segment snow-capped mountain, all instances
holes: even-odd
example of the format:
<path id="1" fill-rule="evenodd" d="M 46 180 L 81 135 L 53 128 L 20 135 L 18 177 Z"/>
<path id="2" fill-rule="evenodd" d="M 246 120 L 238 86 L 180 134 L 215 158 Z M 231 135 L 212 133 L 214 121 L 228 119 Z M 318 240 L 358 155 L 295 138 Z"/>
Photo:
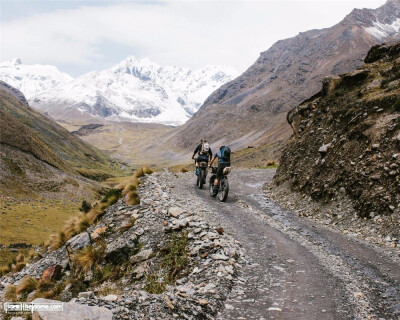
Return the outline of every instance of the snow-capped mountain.
<path id="1" fill-rule="evenodd" d="M 29 101 L 30 105 L 47 112 L 56 119 L 75 119 L 102 118 L 118 121 L 151 122 L 174 125 L 178 125 L 187 121 L 198 109 L 207 97 L 220 86 L 233 79 L 237 74 L 233 68 L 226 66 L 208 66 L 194 71 L 184 68 L 169 66 L 160 66 L 146 58 L 140 59 L 129 57 L 113 67 L 99 72 L 90 72 L 78 78 L 31 97 Z"/>
<path id="2" fill-rule="evenodd" d="M 19 58 L 17 58 L 10 61 L 0 63 L 0 79 L 10 85 L 19 90 L 29 99 L 35 95 L 51 89 L 59 85 L 64 84 L 74 79 L 70 75 L 60 72 L 55 66 L 47 65 L 41 65 L 37 64 L 33 65 L 29 65 L 23 64 Z"/>
<path id="3" fill-rule="evenodd" d="M 373 22 L 373 26 L 365 28 L 366 31 L 375 38 L 380 41 L 391 36 L 393 36 L 399 33 L 400 27 L 400 18 L 399 18 L 394 21 L 390 23 L 382 23 L 378 21 Z"/>

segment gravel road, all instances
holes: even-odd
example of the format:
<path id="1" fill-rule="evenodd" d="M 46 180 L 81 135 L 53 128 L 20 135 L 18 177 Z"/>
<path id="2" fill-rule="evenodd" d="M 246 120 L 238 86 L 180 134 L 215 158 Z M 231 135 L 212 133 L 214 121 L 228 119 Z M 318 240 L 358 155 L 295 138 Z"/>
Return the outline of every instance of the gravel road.
<path id="1" fill-rule="evenodd" d="M 196 197 L 201 205 L 213 208 L 214 215 L 208 217 L 240 241 L 246 253 L 246 262 L 243 266 L 236 285 L 227 299 L 224 307 L 217 317 L 219 319 L 385 319 L 400 319 L 400 265 L 386 254 L 384 250 L 365 243 L 348 235 L 344 235 L 308 219 L 301 218 L 290 212 L 283 210 L 266 197 L 262 189 L 263 184 L 272 179 L 275 170 L 239 170 L 231 172 L 229 179 L 231 189 L 227 203 L 222 203 L 210 197 L 207 189 L 200 190 L 195 187 L 195 176 L 189 173 L 176 180 L 176 192 L 181 193 L 183 197 Z"/>

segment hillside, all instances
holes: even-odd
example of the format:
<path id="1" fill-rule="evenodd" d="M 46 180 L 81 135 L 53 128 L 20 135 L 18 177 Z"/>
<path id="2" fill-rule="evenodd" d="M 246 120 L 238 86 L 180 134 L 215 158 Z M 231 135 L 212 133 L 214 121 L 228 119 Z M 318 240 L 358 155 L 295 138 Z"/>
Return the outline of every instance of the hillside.
<path id="1" fill-rule="evenodd" d="M 336 221 L 354 219 L 354 212 L 360 217 L 374 220 L 378 225 L 374 226 L 373 233 L 382 228 L 385 235 L 398 238 L 399 234 L 398 221 L 400 214 L 400 75 L 399 69 L 400 53 L 400 42 L 393 45 L 374 46 L 369 52 L 365 60 L 365 64 L 355 71 L 335 77 L 327 78 L 321 91 L 289 112 L 288 119 L 294 130 L 294 135 L 284 150 L 274 181 L 278 186 L 277 191 L 287 188 L 298 193 L 300 198 L 298 205 L 305 208 L 303 200 L 312 200 L 328 208 L 339 206 L 329 216 Z M 296 206 L 296 201 L 291 200 L 291 206 Z M 379 226 L 383 218 L 384 224 Z"/>
<path id="2" fill-rule="evenodd" d="M 392 41 L 399 38 L 400 0 L 388 0 L 386 4 L 376 10 L 364 9 L 355 9 L 339 23 L 333 27 L 319 30 L 311 30 L 300 34 L 295 37 L 279 41 L 266 51 L 261 53 L 256 62 L 238 78 L 224 85 L 209 96 L 201 108 L 179 131 L 175 139 L 175 143 L 186 148 L 190 146 L 199 135 L 214 141 L 224 139 L 234 146 L 240 148 L 255 144 L 275 142 L 290 136 L 290 129 L 286 124 L 285 117 L 287 112 L 302 101 L 320 90 L 323 78 L 328 75 L 336 75 L 353 70 L 362 64 L 362 60 L 372 45 L 387 41 Z"/>
<path id="3" fill-rule="evenodd" d="M 84 177 L 100 180 L 121 172 L 116 163 L 108 156 L 84 142 L 60 126 L 52 120 L 45 117 L 4 90 L 0 90 L 0 116 L 1 172 L 0 193 L 13 196 L 24 194 L 34 197 L 44 192 L 56 193 L 65 187 L 65 191 L 72 194 L 76 197 L 83 197 L 73 190 L 78 187 L 87 187 L 91 189 L 89 181 L 83 178 Z"/>

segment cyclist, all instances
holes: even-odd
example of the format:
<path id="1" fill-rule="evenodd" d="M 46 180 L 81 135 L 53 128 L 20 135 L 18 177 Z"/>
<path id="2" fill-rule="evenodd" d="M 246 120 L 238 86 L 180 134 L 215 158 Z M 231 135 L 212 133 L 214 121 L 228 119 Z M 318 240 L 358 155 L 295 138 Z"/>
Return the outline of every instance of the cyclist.
<path id="1" fill-rule="evenodd" d="M 218 187 L 219 179 L 223 177 L 223 171 L 226 167 L 230 166 L 230 157 L 231 151 L 229 147 L 222 145 L 219 148 L 219 150 L 214 156 L 211 160 L 209 164 L 210 168 L 217 157 L 218 159 L 218 166 L 216 175 L 216 179 L 214 181 L 214 194 L 218 193 Z"/>
<path id="2" fill-rule="evenodd" d="M 208 163 L 212 156 L 212 152 L 210 146 L 207 142 L 207 140 L 203 140 L 203 138 L 200 143 L 196 148 L 192 156 L 192 159 L 194 159 L 196 154 L 198 153 L 198 156 L 195 161 L 196 169 L 196 175 L 200 174 L 199 173 L 199 168 L 198 163 L 203 161 Z"/>

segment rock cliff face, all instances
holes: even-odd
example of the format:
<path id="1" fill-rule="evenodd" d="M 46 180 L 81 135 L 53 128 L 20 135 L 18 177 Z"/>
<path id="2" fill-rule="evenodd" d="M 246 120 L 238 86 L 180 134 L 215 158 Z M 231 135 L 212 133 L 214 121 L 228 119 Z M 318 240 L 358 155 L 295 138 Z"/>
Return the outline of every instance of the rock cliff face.
<path id="1" fill-rule="evenodd" d="M 400 210 L 400 44 L 373 46 L 364 61 L 368 62 L 355 71 L 336 77 L 326 78 L 321 91 L 289 112 L 287 118 L 294 131 L 293 138 L 284 150 L 275 179 L 276 184 L 287 183 L 291 189 L 319 201 L 326 203 L 339 200 L 345 195 L 351 199 L 355 209 L 360 217 L 373 218 L 378 215 L 398 215 Z"/>
<path id="2" fill-rule="evenodd" d="M 290 135 L 290 128 L 284 124 L 286 113 L 303 100 L 319 91 L 321 87 L 321 80 L 327 75 L 336 75 L 353 70 L 362 64 L 362 60 L 373 44 L 399 39 L 400 0 L 389 0 L 386 4 L 376 10 L 362 9 L 355 9 L 339 23 L 331 28 L 307 31 L 292 38 L 279 41 L 266 51 L 261 53 L 260 57 L 249 69 L 236 79 L 224 85 L 210 95 L 198 112 L 182 128 L 178 134 L 178 142 L 186 148 L 199 134 L 212 140 L 217 140 L 223 137 L 232 144 L 241 147 L 260 142 L 273 142 Z"/>
<path id="3" fill-rule="evenodd" d="M 5 82 L 0 80 L 0 90 L 2 90 L 6 92 L 14 97 L 21 102 L 26 105 L 29 105 L 23 93 L 17 89 L 13 87 Z"/>

